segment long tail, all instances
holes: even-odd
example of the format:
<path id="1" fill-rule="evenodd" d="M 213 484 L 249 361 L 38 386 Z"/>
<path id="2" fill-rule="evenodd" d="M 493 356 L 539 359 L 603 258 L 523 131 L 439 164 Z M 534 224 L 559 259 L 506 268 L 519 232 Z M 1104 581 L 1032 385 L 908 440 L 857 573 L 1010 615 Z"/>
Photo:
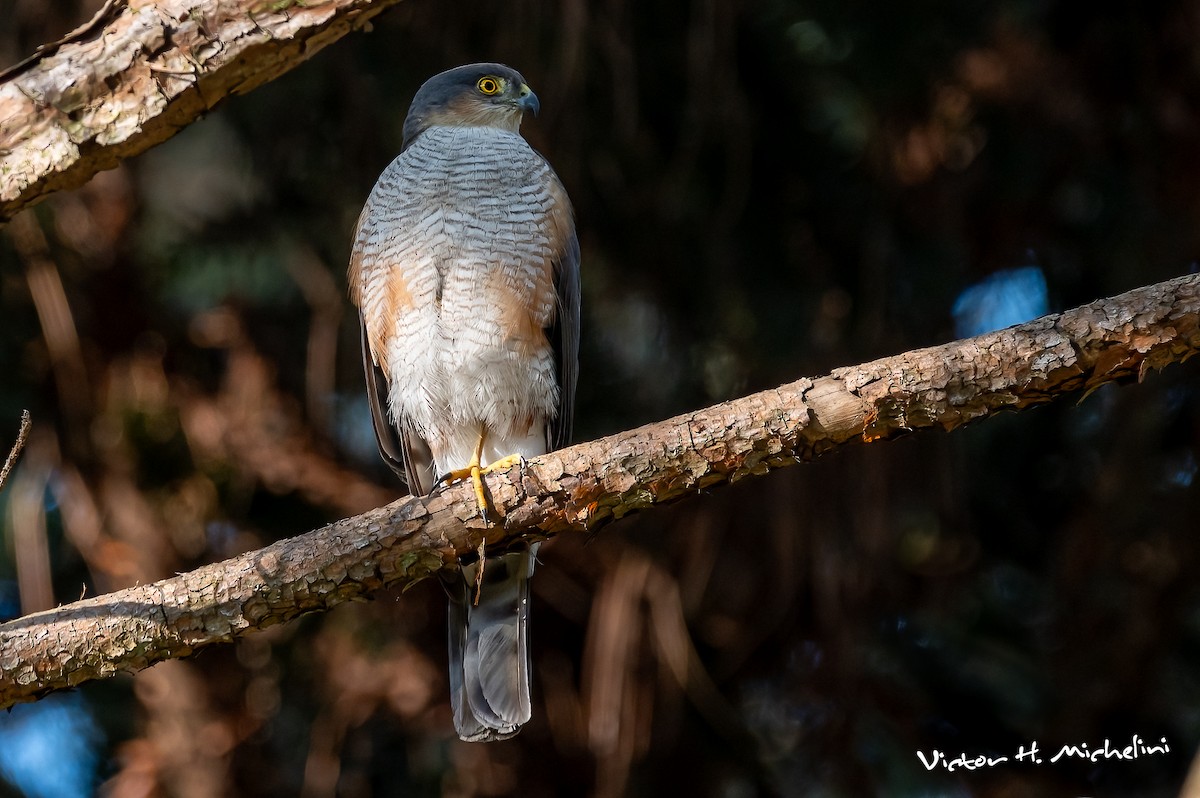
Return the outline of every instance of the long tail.
<path id="1" fill-rule="evenodd" d="M 480 562 L 462 563 L 458 575 L 443 579 L 449 598 L 449 676 L 454 723 L 459 736 L 466 741 L 502 740 L 515 735 L 531 715 L 531 671 L 528 638 L 529 582 L 534 570 L 537 544 L 529 548 L 486 558 L 483 579 L 476 606 L 476 578 Z"/>

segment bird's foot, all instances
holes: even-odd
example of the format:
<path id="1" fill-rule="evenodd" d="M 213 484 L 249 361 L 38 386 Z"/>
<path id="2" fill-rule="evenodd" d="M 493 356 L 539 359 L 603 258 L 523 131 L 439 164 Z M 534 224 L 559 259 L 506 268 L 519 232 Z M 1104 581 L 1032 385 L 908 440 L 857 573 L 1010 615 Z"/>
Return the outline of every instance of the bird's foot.
<path id="1" fill-rule="evenodd" d="M 520 454 L 512 454 L 495 461 L 481 468 L 481 473 L 489 473 L 506 470 L 519 463 L 523 468 L 525 464 L 525 458 Z"/>
<path id="2" fill-rule="evenodd" d="M 480 466 L 478 459 L 474 459 L 467 467 L 450 471 L 438 480 L 439 484 L 448 484 L 454 482 L 470 480 L 472 482 L 478 507 L 481 515 L 485 520 L 489 518 L 489 512 L 492 508 L 484 488 L 482 476 L 491 472 L 505 470 L 519 463 L 523 466 L 525 461 L 523 456 L 519 454 L 513 454 L 492 462 L 485 466 Z"/>

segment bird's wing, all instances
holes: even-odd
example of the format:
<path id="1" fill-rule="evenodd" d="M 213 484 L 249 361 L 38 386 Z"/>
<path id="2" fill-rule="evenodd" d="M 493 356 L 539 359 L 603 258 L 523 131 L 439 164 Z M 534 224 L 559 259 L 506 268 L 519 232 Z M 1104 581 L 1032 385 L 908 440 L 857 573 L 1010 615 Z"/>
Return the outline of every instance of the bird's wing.
<path id="1" fill-rule="evenodd" d="M 361 346 L 368 400 L 379 450 L 383 459 L 414 495 L 422 495 L 431 491 L 434 484 L 432 456 L 426 444 L 403 423 L 394 424 L 389 411 L 389 389 L 386 341 L 389 321 L 393 319 L 396 301 L 393 291 L 399 283 L 393 273 L 393 266 L 382 256 L 375 214 L 375 197 L 373 193 L 364 206 L 357 222 L 348 273 L 351 297 L 360 310 Z M 364 287 L 374 283 L 374 290 L 365 291 Z"/>
<path id="2" fill-rule="evenodd" d="M 405 465 L 404 448 L 395 428 L 389 421 L 388 409 L 388 384 L 386 376 L 373 357 L 370 344 L 367 323 L 360 312 L 361 342 L 364 371 L 367 381 L 367 396 L 378 447 L 382 458 L 395 473 L 407 484 L 411 484 Z"/>
<path id="3" fill-rule="evenodd" d="M 570 203 L 558 178 L 551 172 L 551 192 L 558 206 L 553 214 L 551 223 L 557 230 L 552 231 L 551 241 L 557 244 L 557 251 L 552 257 L 552 264 L 557 306 L 553 324 L 547 331 L 547 339 L 553 348 L 558 375 L 559 393 L 558 415 L 549 423 L 548 444 L 551 450 L 565 447 L 570 441 L 573 419 L 578 368 L 581 301 L 580 270 L 580 247 L 574 225 Z"/>

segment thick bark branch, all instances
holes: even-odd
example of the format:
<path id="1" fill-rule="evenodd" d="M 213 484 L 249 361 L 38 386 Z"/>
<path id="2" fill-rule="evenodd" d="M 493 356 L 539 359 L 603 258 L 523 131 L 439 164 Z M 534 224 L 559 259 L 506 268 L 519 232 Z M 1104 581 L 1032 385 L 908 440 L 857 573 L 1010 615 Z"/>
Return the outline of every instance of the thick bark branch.
<path id="1" fill-rule="evenodd" d="M 418 581 L 475 549 L 486 533 L 487 542 L 595 529 L 627 514 L 820 455 L 846 444 L 882 440 L 925 427 L 949 430 L 1004 409 L 1020 410 L 1105 383 L 1139 380 L 1150 370 L 1181 361 L 1200 350 L 1200 275 L 1190 275 L 1004 330 L 832 372 L 550 454 L 487 479 L 502 525 L 489 528 L 478 516 L 470 486 L 454 485 L 426 498 L 410 498 L 196 571 L 0 624 L 0 707 L 121 671 L 135 671 L 163 659 L 186 656 L 196 649 L 360 597 L 385 586 Z"/>
<path id="2" fill-rule="evenodd" d="M 0 74 L 0 222 L 55 191 L 79 186 L 95 174 L 170 137 L 230 94 L 243 94 L 287 71 L 353 29 L 358 29 L 397 0 L 159 0 L 152 3 L 109 0 L 95 18 L 60 41 L 41 48 L 37 54 Z"/>

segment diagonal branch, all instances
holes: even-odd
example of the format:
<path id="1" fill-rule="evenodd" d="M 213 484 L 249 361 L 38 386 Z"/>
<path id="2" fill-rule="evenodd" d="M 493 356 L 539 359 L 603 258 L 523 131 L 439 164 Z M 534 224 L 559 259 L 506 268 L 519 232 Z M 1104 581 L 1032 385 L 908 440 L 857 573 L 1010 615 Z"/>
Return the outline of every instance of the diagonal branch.
<path id="1" fill-rule="evenodd" d="M 429 497 L 404 499 L 289 540 L 150 585 L 139 586 L 0 624 L 0 708 L 121 671 L 132 671 L 311 612 L 324 610 L 389 585 L 417 582 L 486 541 L 596 529 L 624 515 L 824 454 L 845 445 L 887 439 L 922 428 L 952 429 L 1004 409 L 1019 410 L 1109 382 L 1129 382 L 1200 351 L 1200 275 L 1189 275 L 997 332 L 850 367 L 546 455 L 488 479 L 494 503 L 505 519 L 502 527 L 488 529 L 478 517 L 469 485 L 453 485 Z"/>
<path id="2" fill-rule="evenodd" d="M 125 0 L 108 0 L 93 20 L 0 74 L 0 223 L 55 191 L 77 187 L 94 175 L 171 137 L 227 96 L 247 92 L 294 67 L 350 31 L 364 26 L 375 16 L 400 0 L 156 0 L 134 3 Z"/>

